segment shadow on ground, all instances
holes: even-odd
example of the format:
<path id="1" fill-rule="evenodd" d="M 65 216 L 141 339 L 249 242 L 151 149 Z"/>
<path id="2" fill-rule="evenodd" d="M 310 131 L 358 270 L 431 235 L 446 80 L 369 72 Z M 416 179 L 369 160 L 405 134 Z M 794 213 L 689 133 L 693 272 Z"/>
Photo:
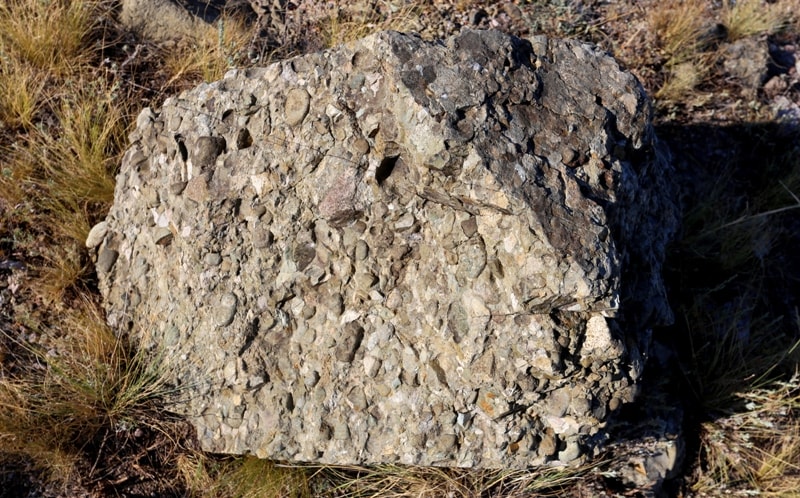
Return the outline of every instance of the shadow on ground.
<path id="1" fill-rule="evenodd" d="M 637 446 L 649 438 L 678 441 L 683 450 L 676 469 L 668 475 L 660 494 L 674 497 L 688 488 L 688 477 L 704 464 L 701 452 L 702 423 L 747 411 L 745 400 L 736 395 L 787 378 L 798 369 L 800 285 L 800 162 L 800 128 L 769 122 L 722 125 L 712 123 L 659 125 L 655 131 L 672 152 L 683 210 L 683 225 L 677 241 L 670 248 L 664 270 L 671 305 L 675 313 L 675 324 L 654 331 L 655 345 L 644 373 L 639 401 L 623 409 L 610 428 L 610 441 Z M 605 480 L 608 489 L 624 492 L 627 486 L 616 476 Z"/>

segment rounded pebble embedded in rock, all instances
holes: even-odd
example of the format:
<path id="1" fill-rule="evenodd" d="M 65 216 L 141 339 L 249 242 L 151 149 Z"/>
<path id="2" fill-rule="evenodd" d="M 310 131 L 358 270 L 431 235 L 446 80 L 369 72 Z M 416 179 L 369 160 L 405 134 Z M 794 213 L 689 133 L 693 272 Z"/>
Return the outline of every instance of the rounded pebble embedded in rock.
<path id="1" fill-rule="evenodd" d="M 221 297 L 217 306 L 215 317 L 216 324 L 220 326 L 226 326 L 231 324 L 234 318 L 237 309 L 238 299 L 236 295 L 232 293 L 226 293 Z"/>
<path id="2" fill-rule="evenodd" d="M 175 346 L 178 342 L 180 338 L 180 333 L 177 327 L 172 325 L 167 328 L 164 334 L 164 344 L 169 347 Z"/>
<path id="3" fill-rule="evenodd" d="M 104 248 L 99 254 L 96 266 L 98 273 L 108 273 L 114 265 L 117 260 L 119 253 L 116 251 L 108 248 Z"/>
<path id="4" fill-rule="evenodd" d="M 349 322 L 343 329 L 337 340 L 337 344 L 335 348 L 335 356 L 338 361 L 345 362 L 352 362 L 364 336 L 364 328 L 355 322 Z"/>
<path id="5" fill-rule="evenodd" d="M 361 261 L 367 258 L 369 249 L 367 243 L 363 240 L 358 240 L 356 244 L 355 253 L 355 260 Z"/>
<path id="6" fill-rule="evenodd" d="M 296 126 L 301 122 L 309 111 L 310 97 L 307 91 L 303 89 L 296 88 L 289 91 L 286 98 L 285 107 L 285 121 L 291 126 Z"/>
<path id="7" fill-rule="evenodd" d="M 346 422 L 342 421 L 337 421 L 333 427 L 333 433 L 332 438 L 335 440 L 344 441 L 350 439 L 350 432 Z"/>
<path id="8" fill-rule="evenodd" d="M 557 451 L 557 439 L 551 428 L 542 435 L 541 440 L 538 447 L 538 454 L 544 457 L 549 457 L 555 455 Z"/>
<path id="9" fill-rule="evenodd" d="M 217 266 L 221 263 L 222 259 L 221 254 L 213 252 L 205 254 L 204 260 L 205 264 L 209 266 Z"/>
<path id="10" fill-rule="evenodd" d="M 211 166 L 215 163 L 217 157 L 225 150 L 226 142 L 223 137 L 215 136 L 203 136 L 198 138 L 192 152 L 192 161 L 194 165 L 202 170 Z"/>
<path id="11" fill-rule="evenodd" d="M 172 231 L 168 228 L 164 227 L 156 228 L 153 238 L 155 243 L 159 245 L 165 246 L 170 244 L 173 239 L 173 235 Z"/>
<path id="12" fill-rule="evenodd" d="M 571 462 L 576 459 L 581 455 L 581 450 L 579 445 L 577 441 L 571 440 L 573 441 L 567 441 L 565 449 L 558 452 L 558 459 L 562 462 L 567 463 Z"/>
<path id="13" fill-rule="evenodd" d="M 90 231 L 87 237 L 85 244 L 88 249 L 93 249 L 101 244 L 105 237 L 107 233 L 108 229 L 108 224 L 105 220 L 96 224 Z"/>
<path id="14" fill-rule="evenodd" d="M 485 267 L 487 262 L 487 257 L 483 241 L 478 238 L 478 240 L 472 239 L 467 243 L 460 247 L 458 260 L 459 264 L 457 274 L 462 275 L 470 280 L 478 277 Z"/>

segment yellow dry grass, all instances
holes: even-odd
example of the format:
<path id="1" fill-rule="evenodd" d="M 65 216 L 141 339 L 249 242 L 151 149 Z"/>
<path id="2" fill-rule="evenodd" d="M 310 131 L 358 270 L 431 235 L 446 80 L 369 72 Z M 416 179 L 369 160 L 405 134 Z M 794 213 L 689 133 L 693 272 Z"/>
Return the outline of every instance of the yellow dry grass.
<path id="1" fill-rule="evenodd" d="M 0 66 L 0 124 L 0 130 L 4 127 L 13 130 L 19 128 L 30 130 L 33 125 L 33 118 L 42 106 L 43 93 L 46 81 L 40 71 L 18 59 L 8 57 Z"/>
<path id="2" fill-rule="evenodd" d="M 708 3 L 701 0 L 670 0 L 672 1 L 656 2 L 648 14 L 648 21 L 651 29 L 656 35 L 658 44 L 663 54 L 668 60 L 667 65 L 676 65 L 693 59 L 701 49 L 708 9 Z"/>
<path id="3" fill-rule="evenodd" d="M 49 74 L 60 77 L 64 77 L 88 61 L 93 47 L 87 45 L 94 30 L 100 27 L 98 23 L 114 4 L 108 0 L 10 0 L 0 5 L 0 46 L 5 57 L 20 63 L 26 63 Z"/>
<path id="4" fill-rule="evenodd" d="M 690 0 L 656 2 L 649 11 L 647 19 L 650 28 L 655 35 L 666 73 L 666 79 L 655 95 L 657 99 L 676 100 L 693 91 L 703 80 L 707 74 L 710 65 L 707 57 L 703 56 L 705 25 L 708 9 L 707 2 L 700 0 Z"/>
<path id="5" fill-rule="evenodd" d="M 252 457 L 231 458 L 220 461 L 214 461 L 199 453 L 188 453 L 181 456 L 178 462 L 179 472 L 191 496 L 207 498 L 269 498 L 278 496 L 289 498 L 303 498 L 316 496 L 309 487 L 309 476 L 301 467 L 281 466 L 273 462 Z"/>
<path id="6" fill-rule="evenodd" d="M 739 0 L 735 2 L 723 2 L 721 18 L 723 23 L 727 30 L 729 40 L 736 40 L 750 36 L 775 33 L 788 26 L 791 22 L 790 2 L 785 1 L 777 3 L 769 2 L 762 0 Z"/>
<path id="7" fill-rule="evenodd" d="M 25 343 L 14 337 L 5 337 L 33 358 L 32 368 L 21 375 L 0 375 L 0 438 L 3 442 L 3 452 L 26 455 L 56 479 L 68 479 L 74 470 L 73 466 L 84 445 L 97 439 L 104 432 L 124 424 L 152 423 L 153 417 L 146 407 L 168 391 L 155 364 L 145 360 L 143 354 L 134 353 L 110 331 L 104 322 L 102 311 L 96 303 L 84 301 L 73 310 L 62 309 L 59 324 L 30 331 L 49 338 L 49 349 Z"/>
<path id="8" fill-rule="evenodd" d="M 795 496 L 800 486 L 800 376 L 796 375 L 789 380 L 767 388 L 756 389 L 739 395 L 745 403 L 746 411 L 720 418 L 703 424 L 703 443 L 701 449 L 703 461 L 697 481 L 692 488 L 695 492 L 714 495 L 729 492 L 762 496 L 785 497 Z"/>
<path id="9" fill-rule="evenodd" d="M 335 2 L 328 8 L 328 12 L 324 22 L 318 27 L 320 31 L 326 47 L 332 47 L 336 45 L 353 41 L 383 30 L 393 30 L 400 31 L 413 30 L 413 25 L 419 11 L 419 6 L 412 2 L 403 5 L 394 11 L 390 8 L 388 14 L 379 14 L 375 9 L 375 5 L 368 2 L 361 1 L 359 2 Z"/>
<path id="10" fill-rule="evenodd" d="M 85 272 L 86 260 L 81 247 L 98 213 L 104 211 L 113 198 L 116 162 L 125 140 L 128 117 L 124 103 L 115 101 L 107 84 L 102 78 L 91 81 L 74 81 L 74 88 L 65 96 L 51 96 L 52 112 L 59 124 L 58 129 L 35 128 L 19 138 L 13 145 L 4 147 L 5 159 L 0 177 L 0 196 L 6 205 L 14 209 L 18 217 L 43 229 L 55 244 L 42 248 L 43 261 L 35 278 L 42 284 L 34 287 L 46 301 L 58 301 L 65 290 L 77 282 Z"/>
<path id="11" fill-rule="evenodd" d="M 253 35 L 251 30 L 242 19 L 235 17 L 223 17 L 217 23 L 217 30 L 209 29 L 197 34 L 196 39 L 186 43 L 179 43 L 176 47 L 164 50 L 163 59 L 164 68 L 170 76 L 163 89 L 169 88 L 178 82 L 211 82 L 222 78 L 227 70 L 234 67 L 251 40 Z"/>
<path id="12" fill-rule="evenodd" d="M 791 1 L 768 2 L 761 0 L 722 1 L 720 8 L 705 0 L 666 0 L 654 2 L 648 5 L 647 20 L 650 31 L 655 34 L 664 74 L 663 81 L 654 94 L 657 99 L 672 102 L 692 99 L 697 88 L 713 75 L 715 65 L 719 57 L 716 50 L 722 31 L 729 42 L 747 37 L 774 34 L 796 23 L 797 19 Z M 719 21 L 721 28 L 715 27 L 714 19 Z"/>
<path id="13" fill-rule="evenodd" d="M 667 73 L 663 83 L 654 96 L 658 99 L 668 101 L 676 101 L 685 97 L 693 92 L 704 80 L 709 73 L 709 65 L 698 59 L 694 61 L 686 61 L 670 66 L 666 69 Z"/>

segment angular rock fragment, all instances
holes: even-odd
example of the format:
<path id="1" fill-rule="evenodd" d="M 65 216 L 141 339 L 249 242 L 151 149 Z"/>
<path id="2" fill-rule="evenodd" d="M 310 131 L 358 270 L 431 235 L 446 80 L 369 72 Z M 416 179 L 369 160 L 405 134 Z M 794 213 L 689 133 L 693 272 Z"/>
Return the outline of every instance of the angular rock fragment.
<path id="1" fill-rule="evenodd" d="M 474 467 L 525 467 L 553 462 L 576 463 L 591 451 L 609 414 L 634 397 L 653 325 L 671 320 L 660 274 L 664 250 L 678 223 L 668 169 L 652 131 L 649 103 L 640 84 L 609 57 L 583 43 L 538 37 L 528 41 L 493 32 L 467 31 L 435 44 L 395 32 L 384 32 L 345 46 L 251 70 L 230 71 L 222 81 L 200 86 L 142 114 L 118 178 L 115 201 L 98 244 L 98 272 L 110 324 L 157 357 L 181 391 L 172 406 L 193 421 L 204 449 L 294 461 L 346 464 L 393 463 Z"/>

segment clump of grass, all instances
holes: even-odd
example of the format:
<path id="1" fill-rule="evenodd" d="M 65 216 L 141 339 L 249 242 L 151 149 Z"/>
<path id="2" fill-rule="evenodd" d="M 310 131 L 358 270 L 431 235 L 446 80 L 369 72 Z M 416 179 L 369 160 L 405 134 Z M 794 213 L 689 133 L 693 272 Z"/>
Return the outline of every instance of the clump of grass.
<path id="1" fill-rule="evenodd" d="M 84 301 L 73 311 L 64 310 L 58 327 L 43 328 L 34 332 L 50 339 L 49 349 L 25 343 L 20 339 L 6 337 L 29 353 L 34 360 L 30 367 L 18 375 L 5 375 L 0 378 L 0 436 L 3 441 L 3 452 L 27 456 L 58 480 L 69 479 L 86 446 L 98 443 L 105 433 L 119 427 L 151 422 L 155 419 L 153 402 L 168 392 L 164 378 L 156 367 L 141 354 L 132 352 L 128 346 L 114 335 L 104 322 L 98 304 Z"/>
<path id="2" fill-rule="evenodd" d="M 702 427 L 701 466 L 697 471 L 697 480 L 692 487 L 693 491 L 706 494 L 727 493 L 755 494 L 769 496 L 795 496 L 800 486 L 800 375 L 796 374 L 787 381 L 739 395 L 746 409 L 740 413 L 704 423 Z"/>
<path id="3" fill-rule="evenodd" d="M 94 31 L 100 27 L 99 23 L 114 5 L 108 0 L 10 0 L 0 5 L 0 24 L 3 28 L 0 32 L 0 46 L 6 55 L 53 75 L 63 77 L 89 61 L 91 54 L 86 48 Z"/>
<path id="4" fill-rule="evenodd" d="M 588 483 L 591 479 L 592 472 L 601 465 L 601 461 L 577 467 L 559 467 L 530 470 L 502 470 L 404 466 L 391 464 L 371 466 L 320 466 L 311 477 L 312 486 L 317 493 L 325 496 L 360 497 L 434 498 L 444 496 L 459 498 L 469 498 L 477 496 L 573 496 L 579 485 Z"/>
<path id="5" fill-rule="evenodd" d="M 650 27 L 656 35 L 658 44 L 667 60 L 667 65 L 674 65 L 694 59 L 703 46 L 702 41 L 705 30 L 704 26 L 707 6 L 705 2 L 698 0 L 675 1 L 657 2 L 649 13 L 648 19 Z"/>
<path id="6" fill-rule="evenodd" d="M 217 30 L 207 29 L 197 34 L 196 39 L 188 43 L 178 43 L 174 48 L 164 49 L 163 62 L 165 70 L 170 76 L 162 91 L 168 88 L 172 88 L 177 83 L 184 85 L 215 81 L 221 79 L 227 70 L 242 62 L 247 48 L 253 37 L 252 29 L 243 19 L 232 16 L 224 16 L 217 21 Z"/>
<path id="7" fill-rule="evenodd" d="M 373 3 L 363 2 L 347 3 L 341 5 L 338 1 L 331 5 L 319 28 L 325 47 L 331 47 L 362 38 L 378 31 L 387 30 L 406 31 L 412 26 L 417 14 L 418 8 L 412 3 L 405 5 L 395 10 L 387 6 L 380 12 Z"/>
<path id="8" fill-rule="evenodd" d="M 0 173 L 0 198 L 15 209 L 17 223 L 23 222 L 57 243 L 36 251 L 44 258 L 37 265 L 40 286 L 35 286 L 46 301 L 56 301 L 85 274 L 87 260 L 82 247 L 88 232 L 100 213 L 105 211 L 113 199 L 115 170 L 119 155 L 124 143 L 129 120 L 124 103 L 116 101 L 110 85 L 102 78 L 89 81 L 74 81 L 69 95 L 60 99 L 50 111 L 60 125 L 57 129 L 37 127 L 18 139 L 14 145 L 1 148 L 7 157 Z"/>
<path id="9" fill-rule="evenodd" d="M 800 360 L 800 341 L 787 344 L 787 335 L 780 330 L 781 317 L 772 317 L 768 315 L 754 316 L 756 297 L 743 295 L 737 298 L 734 302 L 721 305 L 708 296 L 699 296 L 693 308 L 682 311 L 691 345 L 691 366 L 687 372 L 689 383 L 695 391 L 695 397 L 707 413 L 717 413 L 731 409 L 740 393 L 755 388 L 761 387 L 780 376 L 782 366 Z M 705 330 L 697 329 L 705 326 Z"/>
<path id="10" fill-rule="evenodd" d="M 480 489 L 485 473 L 477 471 L 469 472 L 433 467 L 408 467 L 396 465 L 379 465 L 372 467 L 345 466 L 339 467 L 329 467 L 325 469 L 326 476 L 337 494 L 353 497 L 367 497 L 382 496 L 431 498 L 437 496 L 451 496 L 461 498 L 480 494 Z"/>
<path id="11" fill-rule="evenodd" d="M 14 0 L 0 5 L 0 22 L 4 27 L 0 34 L 0 114 L 7 131 L 0 141 L 0 218 L 6 226 L 24 227 L 32 232 L 34 247 L 16 247 L 34 257 L 25 262 L 35 271 L 32 277 L 41 284 L 30 287 L 47 302 L 55 302 L 86 273 L 87 258 L 81 248 L 89 229 L 113 198 L 114 176 L 118 156 L 125 142 L 128 104 L 118 99 L 110 79 L 95 66 L 106 36 L 104 30 L 113 5 L 107 0 Z"/>
<path id="12" fill-rule="evenodd" d="M 655 94 L 656 98 L 668 101 L 675 101 L 693 92 L 695 88 L 701 84 L 709 73 L 709 66 L 698 60 L 694 61 L 687 61 L 667 66 L 665 78 L 662 85 Z"/>
<path id="13" fill-rule="evenodd" d="M 648 20 L 649 27 L 655 35 L 666 74 L 665 80 L 655 95 L 659 99 L 675 100 L 693 91 L 703 80 L 708 72 L 709 62 L 703 53 L 707 29 L 705 24 L 707 15 L 707 4 L 700 0 L 675 1 L 657 2 L 649 13 Z"/>
<path id="14" fill-rule="evenodd" d="M 726 0 L 723 4 L 721 16 L 722 22 L 727 30 L 728 39 L 732 41 L 751 36 L 765 34 L 773 34 L 778 32 L 788 25 L 790 21 L 790 15 L 787 7 L 783 4 L 766 2 L 761 0 L 738 0 L 734 1 Z"/>
<path id="15" fill-rule="evenodd" d="M 179 457 L 177 465 L 187 490 L 193 496 L 212 498 L 270 498 L 275 496 L 300 498 L 318 496 L 309 488 L 309 477 L 303 468 L 295 466 L 280 466 L 273 462 L 249 456 L 234 458 L 215 459 L 201 453 L 185 453 Z"/>
<path id="16" fill-rule="evenodd" d="M 42 106 L 43 91 L 46 81 L 39 72 L 31 66 L 17 59 L 7 58 L 3 61 L 1 53 L 0 56 L 0 96 L 0 127 L 4 126 L 14 130 L 20 128 L 27 130 L 32 129 L 34 117 Z"/>
<path id="17" fill-rule="evenodd" d="M 3 323 L 3 349 L 0 378 L 0 460 L 25 459 L 60 480 L 82 481 L 88 460 L 118 428 L 144 423 L 156 425 L 154 399 L 166 389 L 154 367 L 109 330 L 95 296 L 79 285 L 90 273 L 88 256 L 83 246 L 88 230 L 105 212 L 113 197 L 115 172 L 130 121 L 128 109 L 135 101 L 118 88 L 118 82 L 98 67 L 113 3 L 107 0 L 14 0 L 0 4 L 0 116 L 5 124 L 0 135 L 0 219 L 4 247 L 28 270 L 15 286 L 14 313 L 11 324 Z"/>
<path id="18" fill-rule="evenodd" d="M 212 497 L 264 497 L 281 496 L 289 497 L 334 496 L 342 498 L 437 498 L 443 496 L 458 498 L 471 498 L 477 496 L 572 496 L 577 486 L 587 483 L 601 462 L 597 462 L 576 468 L 546 468 L 534 470 L 485 470 L 403 466 L 390 464 L 370 466 L 282 466 L 276 463 L 251 457 L 226 458 L 221 460 L 197 453 L 182 455 L 178 464 L 186 486 L 193 496 Z"/>

